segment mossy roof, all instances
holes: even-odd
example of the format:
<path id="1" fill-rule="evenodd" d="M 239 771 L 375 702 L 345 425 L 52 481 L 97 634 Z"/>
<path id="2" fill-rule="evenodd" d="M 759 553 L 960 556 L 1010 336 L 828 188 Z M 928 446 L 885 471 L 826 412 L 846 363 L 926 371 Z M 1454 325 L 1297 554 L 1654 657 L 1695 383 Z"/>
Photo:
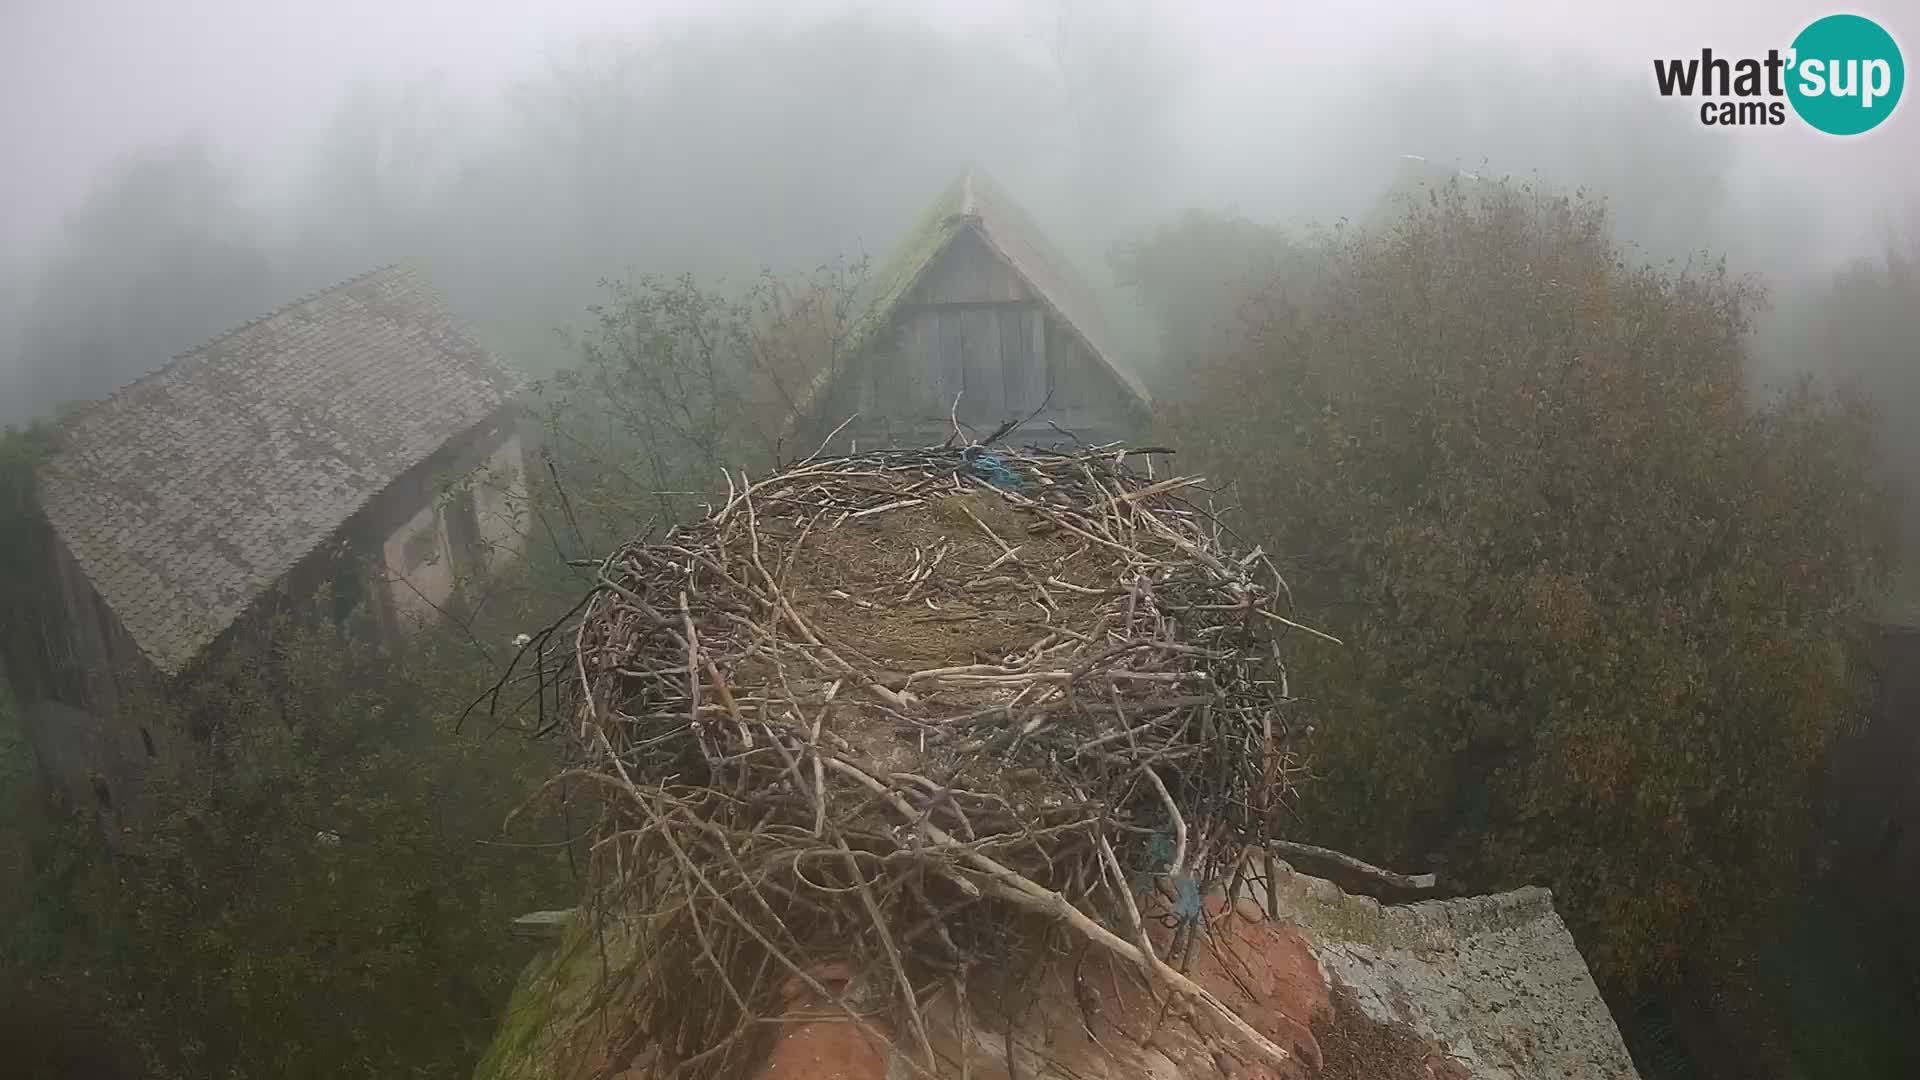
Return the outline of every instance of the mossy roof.
<path id="1" fill-rule="evenodd" d="M 609 977 L 625 971 L 635 957 L 635 935 L 615 922 L 595 926 L 577 916 L 566 925 L 559 943 L 537 955 L 521 974 L 491 1042 L 475 1067 L 474 1080 L 553 1080 L 578 1075 L 594 1053 L 592 1020 L 603 1001 Z"/>

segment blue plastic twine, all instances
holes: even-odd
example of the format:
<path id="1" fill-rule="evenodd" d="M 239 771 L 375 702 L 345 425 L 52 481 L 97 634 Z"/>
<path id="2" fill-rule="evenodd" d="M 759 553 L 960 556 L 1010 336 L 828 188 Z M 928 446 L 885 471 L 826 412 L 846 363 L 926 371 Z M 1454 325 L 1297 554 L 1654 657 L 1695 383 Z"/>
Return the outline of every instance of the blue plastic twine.
<path id="1" fill-rule="evenodd" d="M 1176 894 L 1174 913 L 1183 920 L 1198 918 L 1203 910 L 1201 893 L 1197 880 L 1187 873 L 1172 876 Z M 1171 867 L 1176 850 L 1173 834 L 1162 830 L 1153 836 L 1150 846 L 1151 872 L 1162 872 Z M 1151 883 L 1151 873 L 1135 875 L 1136 890 L 1144 893 Z"/>
<path id="2" fill-rule="evenodd" d="M 999 456 L 989 453 L 980 453 L 972 457 L 970 464 L 972 473 L 995 488 L 1011 491 L 1020 489 L 1023 485 L 1020 478 Z"/>

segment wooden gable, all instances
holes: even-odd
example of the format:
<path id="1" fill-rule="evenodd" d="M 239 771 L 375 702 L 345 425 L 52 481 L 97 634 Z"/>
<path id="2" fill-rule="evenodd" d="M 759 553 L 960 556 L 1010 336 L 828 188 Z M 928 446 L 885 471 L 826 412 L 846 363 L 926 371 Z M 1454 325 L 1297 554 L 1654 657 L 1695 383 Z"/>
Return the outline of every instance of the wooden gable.
<path id="1" fill-rule="evenodd" d="M 1060 322 L 1022 274 L 973 229 L 958 231 L 895 309 L 890 345 L 869 369 L 858 409 L 869 417 L 883 417 L 893 428 L 939 427 L 954 413 L 968 425 L 991 427 L 1041 410 L 1122 413 L 1130 402 L 1127 391 Z"/>

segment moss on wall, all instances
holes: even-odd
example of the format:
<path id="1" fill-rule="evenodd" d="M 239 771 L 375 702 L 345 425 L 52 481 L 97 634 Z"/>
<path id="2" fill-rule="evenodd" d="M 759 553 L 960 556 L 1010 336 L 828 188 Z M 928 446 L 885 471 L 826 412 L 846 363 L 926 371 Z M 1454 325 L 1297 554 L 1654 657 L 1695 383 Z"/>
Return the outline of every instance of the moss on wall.
<path id="1" fill-rule="evenodd" d="M 560 941 L 530 962 L 518 981 L 494 1037 L 475 1068 L 474 1080 L 558 1080 L 579 1075 L 580 1066 L 599 1048 L 595 1040 L 581 1036 L 599 1032 L 610 974 L 627 970 L 635 952 L 634 936 L 611 923 L 596 927 L 576 918 L 568 925 Z"/>

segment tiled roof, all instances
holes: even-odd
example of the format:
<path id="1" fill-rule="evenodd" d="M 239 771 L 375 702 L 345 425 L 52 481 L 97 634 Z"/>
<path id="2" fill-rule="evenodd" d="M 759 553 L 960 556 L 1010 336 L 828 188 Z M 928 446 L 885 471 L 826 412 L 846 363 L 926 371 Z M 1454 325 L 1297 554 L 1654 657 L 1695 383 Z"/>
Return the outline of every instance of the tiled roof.
<path id="1" fill-rule="evenodd" d="M 1346 893 L 1329 882 L 1283 869 L 1275 888 L 1279 919 L 1300 929 L 1329 986 L 1346 992 L 1367 1017 L 1383 1025 L 1400 1025 L 1443 1049 L 1454 1071 L 1426 1073 L 1483 1080 L 1527 1080 L 1538 1077 L 1578 1077 L 1584 1080 L 1637 1080 L 1638 1076 L 1613 1017 L 1547 890 L 1533 886 L 1506 893 L 1393 905 Z"/>
<path id="2" fill-rule="evenodd" d="M 93 585 L 148 657 L 164 672 L 177 672 L 239 617 L 249 604 L 397 477 L 525 390 L 527 379 L 471 338 L 437 296 L 405 268 L 389 267 L 343 283 L 208 342 L 80 412 L 64 425 L 62 445 L 44 465 L 40 495 L 46 515 Z"/>

